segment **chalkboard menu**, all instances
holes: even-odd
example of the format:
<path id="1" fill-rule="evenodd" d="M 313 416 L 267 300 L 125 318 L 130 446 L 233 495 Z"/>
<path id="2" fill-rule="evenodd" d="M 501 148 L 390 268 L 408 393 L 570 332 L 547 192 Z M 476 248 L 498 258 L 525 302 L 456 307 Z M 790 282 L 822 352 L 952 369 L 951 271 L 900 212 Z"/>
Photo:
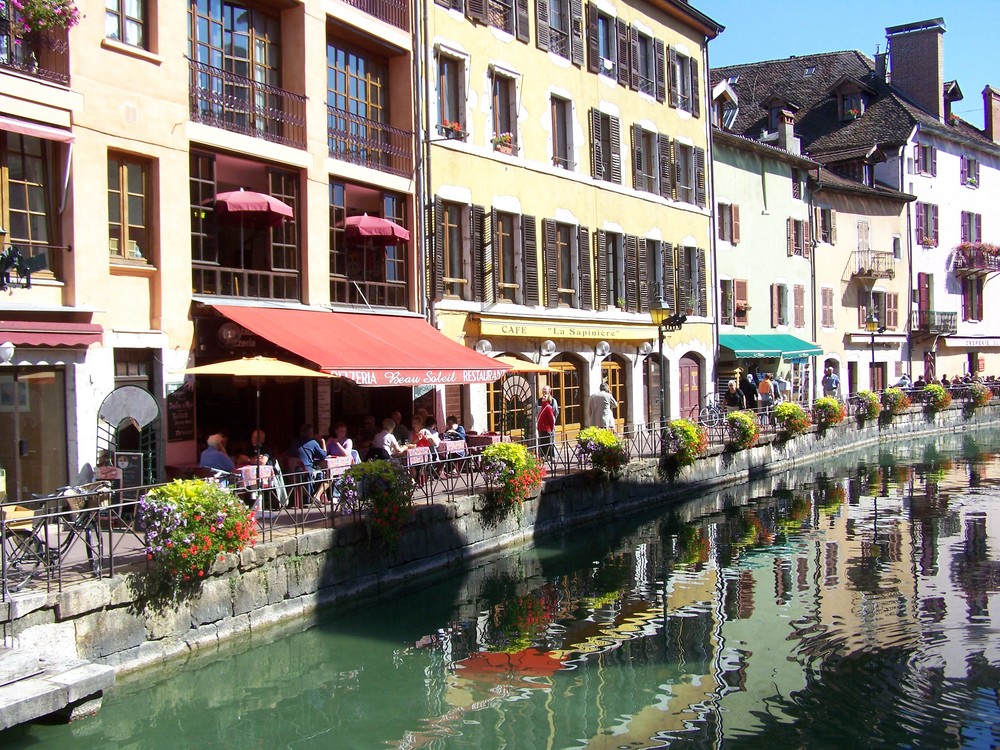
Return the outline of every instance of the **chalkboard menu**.
<path id="1" fill-rule="evenodd" d="M 121 487 L 123 491 L 132 488 L 140 487 L 145 484 L 143 476 L 143 454 L 139 452 L 116 452 L 114 456 L 114 466 L 121 471 Z M 129 497 L 135 498 L 136 493 L 123 492 L 123 498 Z"/>
<path id="2" fill-rule="evenodd" d="M 183 385 L 167 395 L 166 399 L 167 425 L 167 438 L 168 442 L 190 441 L 195 439 L 195 406 L 194 395 L 191 389 Z"/>

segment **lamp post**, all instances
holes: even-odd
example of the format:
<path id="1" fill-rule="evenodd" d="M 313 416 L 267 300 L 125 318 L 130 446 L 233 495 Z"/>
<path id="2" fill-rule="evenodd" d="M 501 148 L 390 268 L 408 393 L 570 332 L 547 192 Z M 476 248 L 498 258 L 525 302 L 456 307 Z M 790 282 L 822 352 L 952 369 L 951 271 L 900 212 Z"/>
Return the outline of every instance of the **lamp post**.
<path id="1" fill-rule="evenodd" d="M 15 376 L 12 383 L 12 400 L 13 407 L 11 413 L 13 424 L 12 434 L 13 438 L 12 467 L 12 477 L 6 477 L 7 485 L 13 480 L 13 495 L 7 490 L 7 499 L 13 498 L 16 502 L 20 499 L 19 492 L 20 479 L 19 474 L 19 451 L 20 447 L 18 401 L 18 384 Z M 0 344 L 0 365 L 9 366 L 15 355 L 15 345 L 9 341 Z"/>
<path id="2" fill-rule="evenodd" d="M 873 309 L 866 318 L 866 330 L 870 333 L 871 339 L 871 355 L 870 380 L 872 391 L 876 390 L 875 375 L 875 334 L 884 332 L 885 327 L 879 325 L 879 320 Z"/>
<path id="3" fill-rule="evenodd" d="M 661 299 L 654 302 L 650 309 L 650 313 L 653 324 L 657 326 L 659 347 L 659 377 L 660 399 L 661 454 L 664 455 L 666 450 L 665 439 L 666 417 L 665 411 L 666 405 L 666 377 L 664 355 L 665 326 L 671 314 L 670 307 Z"/>

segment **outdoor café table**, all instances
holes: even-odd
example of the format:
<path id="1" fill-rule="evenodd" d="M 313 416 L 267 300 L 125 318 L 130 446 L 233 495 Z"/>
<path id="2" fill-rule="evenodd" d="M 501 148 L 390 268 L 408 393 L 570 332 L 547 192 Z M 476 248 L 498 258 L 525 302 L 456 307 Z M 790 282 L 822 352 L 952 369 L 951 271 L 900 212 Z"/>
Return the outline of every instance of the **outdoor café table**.
<path id="1" fill-rule="evenodd" d="M 445 469 L 457 473 L 461 473 L 464 462 L 462 459 L 467 455 L 467 446 L 466 441 L 458 439 L 459 440 L 441 440 L 437 449 L 439 458 L 443 461 L 447 461 L 451 458 L 450 462 L 445 464 Z"/>
<path id="2" fill-rule="evenodd" d="M 260 512 L 264 510 L 264 502 L 265 495 L 271 493 L 275 488 L 275 475 L 274 468 L 270 465 L 247 464 L 240 466 L 235 469 L 237 489 L 244 497 L 248 505 L 255 511 Z"/>
<path id="3" fill-rule="evenodd" d="M 496 434 L 478 434 L 476 435 L 468 435 L 465 442 L 470 450 L 474 449 L 478 450 L 489 445 L 501 442 L 510 442 L 510 437 Z"/>
<path id="4" fill-rule="evenodd" d="M 327 492 L 331 494 L 336 502 L 339 495 L 338 480 L 343 476 L 353 463 L 351 457 L 347 456 L 338 456 L 330 455 L 325 458 L 320 466 L 324 471 L 324 478 L 330 482 Z"/>
<path id="5" fill-rule="evenodd" d="M 423 485 L 426 480 L 433 462 L 433 456 L 429 447 L 423 446 L 412 446 L 407 448 L 405 452 L 399 455 L 398 458 L 408 469 L 418 484 Z"/>

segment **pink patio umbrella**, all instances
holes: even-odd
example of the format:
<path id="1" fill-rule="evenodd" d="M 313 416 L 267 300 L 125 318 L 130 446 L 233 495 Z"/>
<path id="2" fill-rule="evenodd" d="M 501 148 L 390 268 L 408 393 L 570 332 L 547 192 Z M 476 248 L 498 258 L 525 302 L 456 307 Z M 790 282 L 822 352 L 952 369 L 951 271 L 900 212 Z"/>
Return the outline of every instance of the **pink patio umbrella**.
<path id="1" fill-rule="evenodd" d="M 409 231 L 391 220 L 380 217 L 365 215 L 347 217 L 342 225 L 345 230 L 345 235 L 348 240 L 365 240 L 377 245 L 391 245 L 401 241 L 407 241 L 410 237 Z"/>
<path id="2" fill-rule="evenodd" d="M 244 266 L 244 229 L 248 227 L 252 229 L 265 229 L 279 227 L 285 220 L 293 218 L 294 213 L 292 208 L 280 200 L 269 195 L 252 191 L 241 190 L 220 193 L 205 202 L 214 206 L 218 222 L 240 227 L 240 268 Z"/>

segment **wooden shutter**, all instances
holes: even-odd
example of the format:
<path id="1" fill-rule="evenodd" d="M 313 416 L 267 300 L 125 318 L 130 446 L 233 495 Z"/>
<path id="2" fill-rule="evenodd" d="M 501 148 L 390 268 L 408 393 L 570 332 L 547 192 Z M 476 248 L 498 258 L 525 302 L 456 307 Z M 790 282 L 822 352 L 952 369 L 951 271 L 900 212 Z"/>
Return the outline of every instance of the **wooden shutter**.
<path id="1" fill-rule="evenodd" d="M 809 259 L 811 256 L 812 246 L 811 227 L 810 222 L 808 219 L 802 222 L 802 239 L 803 245 L 802 250 L 802 254 L 805 259 Z"/>
<path id="2" fill-rule="evenodd" d="M 794 327 L 802 329 L 805 325 L 805 316 L 804 312 L 805 302 L 805 286 L 797 284 L 793 286 L 794 323 Z"/>
<path id="3" fill-rule="evenodd" d="M 585 54 L 584 35 L 583 8 L 583 4 L 582 0 L 570 0 L 570 10 L 571 20 L 570 24 L 571 44 L 571 62 L 577 66 L 583 66 Z M 542 0 L 536 0 L 536 3 L 544 1 Z"/>
<path id="4" fill-rule="evenodd" d="M 617 81 L 620 85 L 628 87 L 630 79 L 630 68 L 629 61 L 630 41 L 628 24 L 617 18 L 615 22 L 617 43 L 617 52 L 616 69 Z"/>
<path id="5" fill-rule="evenodd" d="M 748 302 L 748 280 L 734 279 L 732 283 L 733 285 L 733 322 L 735 326 L 742 327 L 746 327 L 747 325 L 749 314 L 746 309 Z M 737 311 L 742 308 L 742 312 Z"/>
<path id="6" fill-rule="evenodd" d="M 677 306 L 676 312 L 686 314 L 688 309 L 691 295 L 690 292 L 691 271 L 689 254 L 685 246 L 678 246 L 677 251 L 678 258 L 676 286 Z"/>
<path id="7" fill-rule="evenodd" d="M 617 184 L 622 184 L 623 179 L 622 170 L 620 123 L 619 118 L 610 115 L 608 118 L 610 126 L 611 168 L 611 181 Z"/>
<path id="8" fill-rule="evenodd" d="M 777 328 L 780 322 L 779 306 L 780 302 L 779 285 L 775 284 L 771 284 L 770 290 L 771 304 L 771 328 Z"/>
<path id="9" fill-rule="evenodd" d="M 967 157 L 963 155 L 960 159 L 960 184 L 964 185 L 966 183 L 969 176 L 968 171 L 968 161 Z"/>
<path id="10" fill-rule="evenodd" d="M 548 308 L 558 307 L 559 303 L 558 286 L 558 263 L 556 221 L 550 219 L 543 219 L 543 240 L 544 270 L 546 278 L 546 298 L 545 303 Z"/>
<path id="11" fill-rule="evenodd" d="M 536 48 L 547 51 L 550 47 L 549 4 L 547 0 L 536 0 L 535 7 L 536 33 Z"/>
<path id="12" fill-rule="evenodd" d="M 608 280 L 607 235 L 604 230 L 596 230 L 595 239 L 597 262 L 597 297 L 595 309 L 602 311 L 608 309 Z"/>
<path id="13" fill-rule="evenodd" d="M 587 63 L 588 71 L 594 73 L 599 73 L 601 66 L 600 52 L 598 32 L 598 10 L 596 5 L 592 2 L 588 2 L 587 7 L 587 34 L 588 56 Z"/>
<path id="14" fill-rule="evenodd" d="M 969 212 L 962 211 L 960 215 L 961 219 L 961 234 L 960 241 L 965 243 L 970 241 L 969 230 Z"/>
<path id="15" fill-rule="evenodd" d="M 938 206 L 935 204 L 929 204 L 928 207 L 931 211 L 932 227 L 932 238 L 933 246 L 937 247 L 939 243 L 939 237 Z"/>
<path id="16" fill-rule="evenodd" d="M 795 246 L 792 219 L 789 217 L 786 221 L 786 242 L 787 256 L 794 256 L 795 252 Z"/>
<path id="17" fill-rule="evenodd" d="M 484 24 L 488 24 L 488 10 L 489 0 L 466 0 L 466 7 L 465 11 L 466 17 L 475 22 Z"/>
<path id="18" fill-rule="evenodd" d="M 595 179 L 604 179 L 603 170 L 602 124 L 600 111 L 592 108 L 590 113 L 591 137 L 591 165 L 592 177 Z"/>
<path id="19" fill-rule="evenodd" d="M 629 67 L 630 77 L 629 84 L 631 89 L 638 91 L 640 88 L 640 71 L 639 67 L 640 47 L 639 32 L 637 27 L 633 26 L 629 26 Z"/>
<path id="20" fill-rule="evenodd" d="M 670 193 L 669 197 L 676 201 L 678 189 L 678 170 L 676 162 L 676 153 L 678 146 L 676 140 L 671 140 L 669 146 L 671 170 L 671 178 Z"/>
<path id="21" fill-rule="evenodd" d="M 836 227 L 836 211 L 832 209 L 829 210 L 830 222 L 830 244 L 836 245 L 837 240 Z"/>
<path id="22" fill-rule="evenodd" d="M 924 168 L 923 161 L 923 147 L 919 144 L 917 144 L 915 149 L 914 160 L 915 173 L 922 173 Z"/>
<path id="23" fill-rule="evenodd" d="M 696 313 L 703 317 L 707 317 L 708 313 L 707 276 L 707 268 L 706 253 L 703 248 L 697 248 L 696 253 L 696 260 L 698 277 L 699 293 L 699 303 Z"/>
<path id="24" fill-rule="evenodd" d="M 975 235 L 974 240 L 977 244 L 982 242 L 982 214 L 974 214 L 974 225 Z"/>
<path id="25" fill-rule="evenodd" d="M 671 146 L 670 138 L 664 134 L 657 134 L 659 182 L 659 194 L 663 197 L 669 198 L 672 197 L 672 176 L 673 170 Z"/>
<path id="26" fill-rule="evenodd" d="M 931 162 L 930 167 L 930 172 L 931 176 L 936 176 L 937 149 L 933 146 L 929 147 L 930 154 L 930 158 Z"/>
<path id="27" fill-rule="evenodd" d="M 515 4 L 516 8 L 515 23 L 515 34 L 517 39 L 522 42 L 530 42 L 529 19 L 530 12 L 529 9 L 528 0 L 516 0 Z"/>
<path id="28" fill-rule="evenodd" d="M 484 214 L 482 231 L 483 243 L 483 270 L 484 274 L 483 295 L 483 303 L 492 304 L 497 301 L 499 289 L 499 252 L 497 211 L 492 208 L 489 212 Z"/>
<path id="29" fill-rule="evenodd" d="M 740 218 L 739 205 L 735 204 L 730 206 L 731 220 L 731 244 L 735 245 L 739 244 L 740 238 Z"/>
<path id="30" fill-rule="evenodd" d="M 918 202 L 916 205 L 916 240 L 918 244 L 924 244 L 926 238 L 924 230 L 925 224 L 925 204 Z"/>
<path id="31" fill-rule="evenodd" d="M 484 302 L 486 279 L 487 272 L 492 277 L 493 270 L 492 266 L 486 271 L 487 265 L 484 230 L 484 219 L 485 211 L 484 207 L 475 204 L 471 207 L 472 271 L 473 301 Z"/>
<path id="32" fill-rule="evenodd" d="M 675 108 L 679 107 L 679 95 L 673 73 L 677 65 L 677 52 L 671 45 L 668 49 L 668 57 L 667 62 L 666 75 L 668 90 L 668 102 L 670 107 Z"/>
<path id="33" fill-rule="evenodd" d="M 970 292 L 970 284 L 975 280 L 972 278 L 961 279 L 962 303 L 963 312 L 962 315 L 962 319 L 967 321 L 973 319 L 972 300 Z"/>
<path id="34" fill-rule="evenodd" d="M 633 124 L 631 131 L 632 143 L 633 175 L 633 189 L 639 190 L 645 189 L 645 185 L 640 186 L 640 176 L 643 172 L 646 162 L 643 151 L 644 146 L 643 129 L 639 124 Z"/>
<path id="35" fill-rule="evenodd" d="M 625 310 L 631 312 L 637 312 L 639 308 L 638 285 L 638 237 L 626 234 L 625 238 Z"/>
<path id="36" fill-rule="evenodd" d="M 976 321 L 983 321 L 983 306 L 984 302 L 983 298 L 984 278 L 981 276 L 977 276 L 973 279 L 976 289 Z"/>
<path id="37" fill-rule="evenodd" d="M 824 327 L 831 327 L 834 325 L 833 314 L 834 294 L 833 289 L 826 287 L 821 289 L 821 325 Z"/>
<path id="38" fill-rule="evenodd" d="M 886 293 L 886 320 L 885 324 L 888 329 L 896 329 L 898 325 L 899 294 L 895 292 Z"/>
<path id="39" fill-rule="evenodd" d="M 706 151 L 702 148 L 695 148 L 694 155 L 696 174 L 696 194 L 695 201 L 697 205 L 703 208 L 706 206 L 707 194 L 706 165 Z"/>
<path id="40" fill-rule="evenodd" d="M 661 243 L 661 270 L 663 281 L 663 287 L 660 291 L 660 297 L 664 303 L 673 311 L 677 312 L 676 287 L 676 268 L 674 254 L 674 246 L 670 243 Z"/>
<path id="41" fill-rule="evenodd" d="M 431 278 L 428 287 L 435 301 L 440 301 L 443 297 L 444 288 L 443 281 L 443 255 L 444 239 L 443 216 L 443 201 L 438 197 L 434 197 L 431 225 L 434 229 L 434 238 L 431 261 L 429 268 Z"/>
<path id="42" fill-rule="evenodd" d="M 579 260 L 580 283 L 579 292 L 579 309 L 595 309 L 593 294 L 593 272 L 592 253 L 589 241 L 589 231 L 587 227 L 580 227 L 577 236 L 577 245 Z"/>
<path id="43" fill-rule="evenodd" d="M 694 57 L 690 57 L 689 60 L 691 94 L 690 111 L 693 117 L 700 117 L 700 108 L 699 63 Z"/>
<path id="44" fill-rule="evenodd" d="M 665 59 L 666 52 L 664 41 L 655 38 L 653 42 L 654 54 L 655 97 L 658 102 L 665 102 L 666 96 Z"/>
<path id="45" fill-rule="evenodd" d="M 538 270 L 537 231 L 537 224 L 535 216 L 521 216 L 522 234 L 522 260 L 524 272 L 524 305 L 535 306 L 540 303 L 540 294 Z"/>
<path id="46" fill-rule="evenodd" d="M 643 238 L 637 238 L 638 292 L 638 312 L 643 313 L 648 312 L 650 308 L 650 300 L 648 278 L 648 250 L 647 239 Z"/>
<path id="47" fill-rule="evenodd" d="M 917 275 L 918 309 L 918 313 L 927 313 L 930 309 L 930 275 L 924 272 L 919 272 Z"/>

